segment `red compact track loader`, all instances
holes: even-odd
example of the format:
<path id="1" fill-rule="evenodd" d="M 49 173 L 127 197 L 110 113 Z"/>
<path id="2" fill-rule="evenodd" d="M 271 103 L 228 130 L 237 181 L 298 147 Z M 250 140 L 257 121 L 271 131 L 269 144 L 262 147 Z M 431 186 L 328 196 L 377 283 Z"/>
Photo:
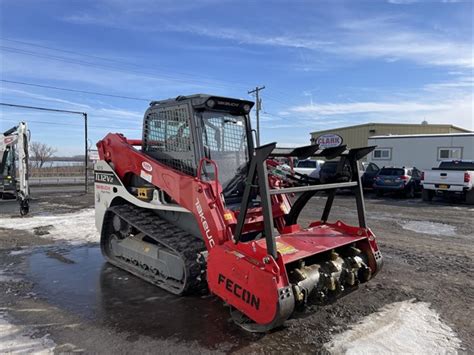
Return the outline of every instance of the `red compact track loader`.
<path id="1" fill-rule="evenodd" d="M 233 320 L 247 331 L 264 332 L 281 325 L 298 309 L 302 308 L 309 302 L 324 303 L 344 295 L 374 276 L 382 268 L 382 257 L 372 232 L 366 225 L 364 201 L 357 162 L 375 147 L 352 149 L 341 147 L 321 149 L 316 145 L 287 149 L 276 147 L 276 142 L 255 148 L 249 115 L 253 102 L 200 94 L 153 102 L 145 113 L 142 140 L 128 139 L 121 134 L 109 134 L 97 144 L 100 159 L 95 166 L 95 192 L 96 224 L 101 236 L 101 249 L 108 262 L 177 295 L 208 290 L 230 305 Z M 320 185 L 293 186 L 283 182 L 280 176 L 271 173 L 273 159 L 282 157 L 322 157 L 328 159 L 340 157 L 340 170 L 349 163 L 352 173 L 351 181 Z M 349 226 L 340 221 L 327 222 L 337 188 L 353 189 L 357 207 L 359 226 Z M 315 193 L 321 190 L 327 191 L 327 199 L 321 218 L 304 227 L 297 223 L 300 212 Z"/>

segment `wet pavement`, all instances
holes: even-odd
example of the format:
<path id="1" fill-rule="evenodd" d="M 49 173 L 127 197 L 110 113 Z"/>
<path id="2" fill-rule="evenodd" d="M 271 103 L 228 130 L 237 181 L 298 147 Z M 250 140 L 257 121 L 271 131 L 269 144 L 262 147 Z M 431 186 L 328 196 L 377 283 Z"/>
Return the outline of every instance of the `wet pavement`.
<path id="1" fill-rule="evenodd" d="M 83 351 L 87 353 L 104 353 L 108 354 L 160 352 L 169 354 L 210 353 L 321 353 L 334 336 L 386 305 L 396 302 L 411 300 L 428 303 L 455 332 L 461 341 L 464 352 L 474 348 L 472 317 L 467 311 L 472 303 L 474 284 L 470 276 L 473 260 L 473 226 L 474 210 L 472 206 L 435 202 L 428 204 L 418 199 L 408 200 L 396 198 L 377 199 L 369 196 L 366 200 L 369 224 L 378 238 L 385 260 L 384 268 L 379 275 L 356 291 L 332 304 L 298 313 L 281 328 L 264 335 L 249 334 L 241 330 L 231 322 L 228 310 L 218 298 L 210 296 L 176 297 L 104 262 L 97 243 L 74 245 L 26 230 L 0 227 L 0 271 L 4 277 L 0 279 L 0 309 L 6 312 L 15 324 L 34 327 L 35 337 L 49 336 L 56 343 L 56 352 Z M 68 212 L 79 212 L 93 205 L 93 195 L 73 195 L 61 194 L 42 197 L 33 202 L 32 216 L 40 216 Z M 332 220 L 340 219 L 348 223 L 358 223 L 353 198 L 337 195 Z M 302 223 L 307 223 L 319 216 L 324 206 L 325 196 L 315 196 L 302 213 Z M 87 225 L 82 220 L 76 225 L 84 229 Z"/>
<path id="2" fill-rule="evenodd" d="M 113 328 L 117 331 L 130 333 L 129 339 L 143 335 L 156 338 L 189 341 L 196 341 L 204 347 L 212 349 L 227 342 L 229 347 L 243 346 L 259 337 L 246 333 L 237 328 L 230 320 L 228 310 L 218 298 L 211 296 L 194 296 L 178 297 L 145 282 L 105 262 L 101 254 L 99 246 L 84 246 L 74 248 L 54 247 L 37 250 L 28 257 L 26 276 L 34 285 L 32 291 L 50 304 L 54 305 L 73 313 L 89 321 Z"/>

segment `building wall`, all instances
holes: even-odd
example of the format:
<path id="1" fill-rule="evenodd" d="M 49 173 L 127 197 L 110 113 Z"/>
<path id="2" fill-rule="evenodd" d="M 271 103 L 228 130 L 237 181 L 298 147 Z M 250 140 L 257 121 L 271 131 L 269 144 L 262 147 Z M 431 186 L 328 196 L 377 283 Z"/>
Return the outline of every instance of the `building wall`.
<path id="1" fill-rule="evenodd" d="M 371 136 L 387 135 L 428 134 L 457 133 L 467 133 L 471 131 L 450 125 L 434 125 L 429 124 L 425 125 L 419 124 L 392 124 L 371 123 L 360 125 L 340 128 L 322 131 L 312 132 L 311 137 L 312 141 L 321 135 L 327 133 L 332 133 L 340 135 L 343 138 L 344 144 L 351 148 L 363 147 L 367 145 L 368 138 Z"/>
<path id="2" fill-rule="evenodd" d="M 387 137 L 369 138 L 368 145 L 377 145 L 377 148 L 388 148 L 391 152 L 391 159 L 376 159 L 373 152 L 368 155 L 367 160 L 376 164 L 380 167 L 385 166 L 399 166 L 416 167 L 422 170 L 427 170 L 438 165 L 441 160 L 438 157 L 438 148 L 462 148 L 462 154 L 461 159 L 468 160 L 474 160 L 474 134 L 469 135 L 437 136 Z"/>

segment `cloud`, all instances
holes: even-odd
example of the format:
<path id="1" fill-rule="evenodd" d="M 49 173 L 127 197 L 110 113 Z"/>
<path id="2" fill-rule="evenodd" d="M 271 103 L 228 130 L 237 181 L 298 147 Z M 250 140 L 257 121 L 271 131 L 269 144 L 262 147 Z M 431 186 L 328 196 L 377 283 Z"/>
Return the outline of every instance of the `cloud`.
<path id="1" fill-rule="evenodd" d="M 240 43 L 281 47 L 300 48 L 313 49 L 311 50 L 321 49 L 327 46 L 334 44 L 334 42 L 325 40 L 319 40 L 310 35 L 305 37 L 281 34 L 277 35 L 263 35 L 259 34 L 239 28 L 228 28 L 222 27 L 218 29 L 200 25 L 189 25 L 185 26 L 179 25 L 170 25 L 165 28 L 169 31 L 190 33 L 192 34 L 226 40 L 232 40 Z"/>
<path id="2" fill-rule="evenodd" d="M 223 4 L 229 0 L 202 0 L 198 1 L 186 0 L 174 1 L 176 0 L 135 0 L 131 2 L 128 0 L 96 0 L 92 10 L 87 11 L 83 10 L 74 14 L 63 16 L 61 19 L 66 22 L 81 25 L 103 26 L 106 27 L 139 31 L 158 31 L 164 23 L 162 16 L 183 16 L 188 12 L 204 11 L 205 8 Z"/>
<path id="3" fill-rule="evenodd" d="M 328 29 L 333 35 L 331 42 L 320 37 L 325 35 L 309 32 L 303 36 L 299 33 L 263 34 L 240 28 L 215 27 L 204 25 L 166 26 L 166 30 L 170 31 L 191 33 L 191 34 L 225 40 L 232 40 L 239 43 L 264 46 L 304 49 L 317 53 L 317 52 L 335 55 L 342 59 L 383 59 L 389 62 L 395 62 L 401 60 L 409 60 L 423 65 L 474 68 L 474 62 L 472 48 L 472 37 L 465 40 L 453 39 L 434 31 L 424 32 L 416 28 L 412 28 L 403 22 L 403 18 L 391 16 L 380 16 L 363 20 L 343 19 L 336 28 Z M 311 70 L 309 65 L 304 65 L 303 70 Z"/>
<path id="4" fill-rule="evenodd" d="M 7 88 L 3 84 L 1 88 L 2 92 L 2 99 L 6 95 L 10 95 L 30 98 L 39 100 L 52 102 L 61 104 L 66 105 L 71 109 L 83 110 L 87 110 L 91 108 L 89 105 L 87 105 L 58 98 L 45 95 L 17 89 Z"/>
<path id="5" fill-rule="evenodd" d="M 474 126 L 474 79 L 470 76 L 461 75 L 448 81 L 435 82 L 424 85 L 418 88 L 408 88 L 398 92 L 383 93 L 379 95 L 372 95 L 373 100 L 353 100 L 349 101 L 315 102 L 311 104 L 295 105 L 286 108 L 278 113 L 281 117 L 298 117 L 299 121 L 308 120 L 318 124 L 326 124 L 332 127 L 371 122 L 394 122 L 419 123 L 426 119 L 429 123 L 452 124 L 473 130 Z M 330 122 L 336 119 L 343 122 Z M 371 97 L 370 91 L 365 96 Z"/>
<path id="6" fill-rule="evenodd" d="M 445 94 L 450 93 L 454 93 L 455 95 L 459 95 L 459 91 L 463 92 L 464 91 L 469 90 L 474 91 L 474 77 L 470 76 L 460 76 L 454 81 L 449 81 L 426 84 L 423 88 L 424 90 L 438 93 L 442 91 Z"/>
<path id="7" fill-rule="evenodd" d="M 89 87 L 95 87 L 99 91 L 106 91 L 114 95 L 117 91 L 121 94 L 135 97 L 152 98 L 178 94 L 185 92 L 206 92 L 211 88 L 216 93 L 216 88 L 227 90 L 240 86 L 247 88 L 248 86 L 241 83 L 227 82 L 209 77 L 205 78 L 190 74 L 163 72 L 147 66 L 142 67 L 121 65 L 89 65 L 80 61 L 80 56 L 77 62 L 62 61 L 44 57 L 40 58 L 18 53 L 2 52 L 2 65 L 0 71 L 3 78 L 8 79 L 13 77 L 20 78 L 28 78 L 29 83 L 33 80 L 55 82 L 61 82 L 58 86 L 74 83 L 83 89 L 95 91 Z M 117 55 L 111 54 L 107 56 L 113 58 Z M 129 63 L 135 62 L 130 58 Z"/>
<path id="8" fill-rule="evenodd" d="M 282 115 L 293 115 L 297 114 L 309 118 L 313 117 L 318 118 L 318 122 L 322 121 L 335 116 L 339 117 L 348 124 L 355 118 L 361 121 L 356 123 L 371 122 L 395 122 L 418 123 L 426 119 L 431 123 L 438 123 L 459 125 L 468 129 L 474 129 L 473 108 L 473 99 L 472 94 L 465 94 L 456 98 L 450 98 L 443 100 L 434 100 L 430 101 L 425 98 L 425 101 L 405 101 L 383 102 L 370 101 L 343 103 L 339 102 L 325 103 L 317 103 L 313 105 L 304 105 L 291 107 L 285 112 L 281 112 Z"/>
<path id="9" fill-rule="evenodd" d="M 403 5 L 416 3 L 420 1 L 416 0 L 388 0 L 387 2 L 391 4 L 399 5 Z"/>
<path id="10" fill-rule="evenodd" d="M 359 16 L 347 11 L 340 11 L 337 17 L 328 23 L 323 22 L 325 31 L 304 23 L 304 16 L 294 15 L 301 20 L 301 25 L 287 26 L 283 21 L 276 31 L 274 25 L 256 29 L 251 27 L 228 26 L 226 21 L 204 22 L 198 18 L 187 21 L 181 21 L 178 15 L 174 21 L 169 20 L 169 16 L 155 16 L 163 11 L 175 14 L 182 11 L 195 10 L 194 6 L 214 6 L 214 1 L 210 0 L 197 5 L 192 2 L 176 3 L 167 0 L 159 6 L 150 5 L 150 0 L 142 0 L 136 5 L 123 0 L 117 1 L 101 0 L 97 11 L 83 12 L 66 16 L 63 20 L 77 24 L 110 27 L 149 33 L 166 32 L 183 33 L 246 45 L 305 50 L 312 52 L 312 56 L 305 54 L 305 65 L 296 65 L 297 70 L 311 71 L 315 68 L 326 67 L 320 63 L 322 54 L 334 56 L 343 61 L 358 59 L 380 59 L 390 62 L 405 60 L 412 61 L 422 65 L 473 68 L 472 37 L 466 34 L 472 33 L 472 23 L 458 24 L 456 33 L 443 32 L 444 28 L 427 27 L 423 32 L 418 21 L 408 15 L 392 14 L 386 15 L 382 9 L 375 16 L 372 12 L 361 20 Z M 407 0 L 388 0 L 390 4 L 408 4 L 419 3 L 425 6 L 431 6 L 429 1 Z M 154 22 L 143 21 L 143 12 L 148 14 L 153 13 Z M 322 21 L 330 12 L 318 13 L 317 20 Z M 307 64 L 313 60 L 318 60 L 318 65 Z M 263 17 L 262 24 L 268 23 Z"/>
<path id="11" fill-rule="evenodd" d="M 446 66 L 466 68 L 474 68 L 474 63 L 472 53 L 472 43 L 466 42 L 457 42 L 438 37 L 427 33 L 404 31 L 384 31 L 377 33 L 367 34 L 357 39 L 350 45 L 343 45 L 332 50 L 336 53 L 344 53 L 351 54 L 359 58 L 382 58 L 392 62 L 399 60 L 410 60 L 423 65 L 442 66 Z"/>
<path id="12" fill-rule="evenodd" d="M 340 115 L 364 113 L 376 113 L 397 112 L 401 113 L 427 111 L 445 109 L 449 107 L 445 104 L 429 104 L 417 102 L 411 102 L 406 102 L 391 103 L 387 102 L 371 102 L 337 103 L 328 103 L 309 105 L 298 106 L 290 108 L 289 111 L 299 113 L 321 115 Z"/>

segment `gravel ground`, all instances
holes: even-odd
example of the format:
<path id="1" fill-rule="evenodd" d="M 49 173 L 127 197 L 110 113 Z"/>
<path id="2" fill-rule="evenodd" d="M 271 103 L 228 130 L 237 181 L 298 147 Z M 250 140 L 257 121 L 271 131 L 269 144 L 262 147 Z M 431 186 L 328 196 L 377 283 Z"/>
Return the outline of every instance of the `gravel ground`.
<path id="1" fill-rule="evenodd" d="M 395 197 L 376 198 L 368 193 L 366 200 L 368 223 L 377 236 L 385 263 L 382 272 L 367 284 L 333 304 L 308 310 L 289 320 L 284 328 L 265 335 L 246 334 L 230 323 L 227 311 L 220 301 L 212 297 L 176 298 L 104 263 L 98 251 L 97 244 L 73 245 L 48 238 L 48 229 L 23 230 L 19 228 L 0 228 L 0 328 L 7 320 L 9 334 L 22 333 L 49 345 L 44 351 L 52 350 L 51 343 L 55 343 L 54 352 L 81 351 L 97 353 L 140 353 L 149 352 L 172 353 L 224 353 L 325 352 L 329 349 L 326 345 L 339 336 L 347 340 L 343 331 L 381 310 L 389 313 L 394 309 L 410 308 L 409 304 L 417 304 L 438 314 L 446 334 L 454 333 L 460 343 L 458 350 L 462 353 L 471 353 L 474 348 L 474 328 L 472 306 L 474 298 L 472 274 L 474 253 L 474 207 L 465 205 L 439 202 L 425 203 L 418 199 L 408 200 Z M 93 196 L 74 193 L 48 194 L 32 202 L 32 215 L 46 216 L 67 212 L 72 216 L 93 205 Z M 337 195 L 331 218 L 355 224 L 357 220 L 355 204 L 351 195 Z M 319 218 L 326 199 L 322 194 L 312 199 L 301 215 L 301 224 Z M 14 214 L 3 203 L 0 207 L 0 218 Z"/>

